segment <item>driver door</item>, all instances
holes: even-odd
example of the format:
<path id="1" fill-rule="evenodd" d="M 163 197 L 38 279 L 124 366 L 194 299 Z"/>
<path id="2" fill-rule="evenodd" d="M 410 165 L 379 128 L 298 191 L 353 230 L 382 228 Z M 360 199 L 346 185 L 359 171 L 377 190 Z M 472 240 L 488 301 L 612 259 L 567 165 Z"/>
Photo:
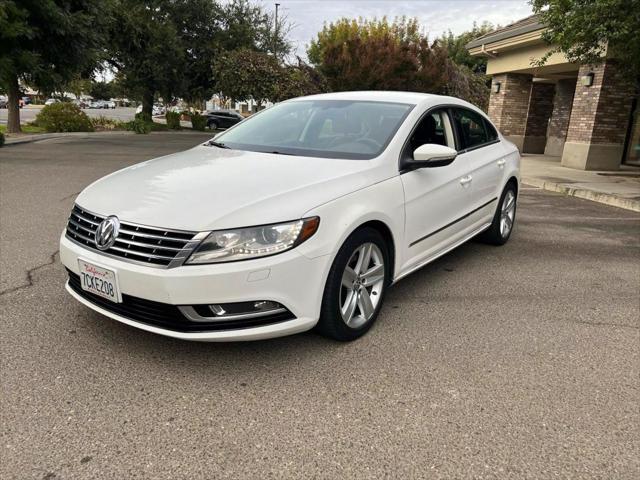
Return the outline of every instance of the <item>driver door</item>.
<path id="1" fill-rule="evenodd" d="M 462 162 L 457 159 L 447 166 L 417 169 L 401 173 L 400 177 L 404 188 L 405 198 L 405 242 L 404 263 L 400 271 L 407 271 L 423 263 L 455 243 L 463 237 L 466 226 L 464 216 L 470 210 L 471 194 L 470 184 L 468 177 L 471 166 L 466 162 Z M 402 155 L 413 155 L 413 151 L 419 146 L 426 143 L 436 143 L 456 149 L 451 119 L 447 108 L 428 111 L 416 125 Z"/>

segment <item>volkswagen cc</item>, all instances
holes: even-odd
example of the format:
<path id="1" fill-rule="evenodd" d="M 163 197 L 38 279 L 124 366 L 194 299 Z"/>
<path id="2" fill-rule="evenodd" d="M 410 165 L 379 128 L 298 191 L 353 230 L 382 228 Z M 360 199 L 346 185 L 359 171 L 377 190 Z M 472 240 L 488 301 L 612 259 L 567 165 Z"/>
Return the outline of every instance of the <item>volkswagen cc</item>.
<path id="1" fill-rule="evenodd" d="M 99 313 L 140 329 L 182 339 L 209 341 L 252 340 L 292 334 L 315 328 L 322 334 L 342 341 L 357 339 L 370 329 L 378 316 L 389 286 L 475 236 L 493 245 L 504 245 L 513 230 L 518 192 L 520 156 L 515 146 L 503 138 L 482 111 L 461 99 L 418 93 L 390 92 L 345 92 L 298 98 L 282 102 L 247 119 L 209 141 L 187 151 L 154 159 L 117 171 L 91 184 L 78 196 L 60 241 L 60 258 L 68 273 L 67 290 L 75 299 Z"/>

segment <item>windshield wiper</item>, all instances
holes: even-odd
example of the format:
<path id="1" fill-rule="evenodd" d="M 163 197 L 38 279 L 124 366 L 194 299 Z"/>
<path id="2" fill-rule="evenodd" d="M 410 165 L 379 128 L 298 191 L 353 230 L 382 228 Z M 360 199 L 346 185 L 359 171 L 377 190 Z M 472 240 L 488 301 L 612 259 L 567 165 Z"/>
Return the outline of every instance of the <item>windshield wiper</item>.
<path id="1" fill-rule="evenodd" d="M 225 144 L 221 142 L 218 142 L 214 140 L 210 140 L 207 144 L 207 145 L 225 149 L 230 149 L 230 147 Z"/>

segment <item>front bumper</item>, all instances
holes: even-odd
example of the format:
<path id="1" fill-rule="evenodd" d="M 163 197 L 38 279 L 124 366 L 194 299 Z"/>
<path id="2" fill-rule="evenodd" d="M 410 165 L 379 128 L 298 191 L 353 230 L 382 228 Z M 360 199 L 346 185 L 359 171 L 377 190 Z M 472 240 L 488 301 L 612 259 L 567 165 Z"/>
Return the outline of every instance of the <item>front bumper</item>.
<path id="1" fill-rule="evenodd" d="M 73 274 L 79 274 L 78 258 L 116 271 L 119 287 L 123 295 L 174 306 L 243 302 L 266 300 L 278 302 L 288 309 L 294 318 L 256 327 L 232 328 L 224 330 L 181 331 L 170 328 L 161 328 L 151 322 L 130 318 L 116 311 L 106 308 L 79 293 L 68 284 L 66 288 L 72 296 L 85 305 L 102 314 L 126 324 L 151 332 L 185 340 L 217 341 L 254 340 L 294 334 L 312 328 L 318 321 L 325 281 L 330 265 L 330 255 L 311 259 L 293 250 L 269 257 L 259 259 L 209 265 L 188 265 L 170 269 L 150 267 L 122 261 L 85 248 L 68 239 L 63 232 L 60 242 L 60 262 Z"/>

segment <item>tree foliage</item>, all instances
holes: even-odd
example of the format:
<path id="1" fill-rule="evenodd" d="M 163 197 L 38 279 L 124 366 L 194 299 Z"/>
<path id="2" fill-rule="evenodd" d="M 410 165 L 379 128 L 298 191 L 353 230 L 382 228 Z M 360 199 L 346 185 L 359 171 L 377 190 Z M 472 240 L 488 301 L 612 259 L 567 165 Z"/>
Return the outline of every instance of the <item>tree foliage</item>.
<path id="1" fill-rule="evenodd" d="M 550 43 L 557 46 L 557 50 L 562 51 L 572 63 L 595 64 L 600 63 L 604 55 L 608 54 L 618 59 L 625 65 L 627 73 L 636 80 L 640 75 L 640 0 L 530 0 L 535 12 L 540 14 L 547 27 L 543 37 Z M 544 64 L 548 55 L 539 62 Z"/>
<path id="2" fill-rule="evenodd" d="M 0 0 L 0 84 L 9 94 L 9 113 L 8 132 L 20 132 L 18 101 L 20 82 L 33 86 L 46 93 L 59 89 L 79 73 L 87 76 L 99 66 L 103 53 L 103 47 L 106 43 L 107 26 L 110 20 L 111 0 Z"/>
<path id="3" fill-rule="evenodd" d="M 478 25 L 474 22 L 471 30 L 462 33 L 458 35 L 454 35 L 450 30 L 439 39 L 439 44 L 447 50 L 449 58 L 458 65 L 464 65 L 474 72 L 483 74 L 486 72 L 487 58 L 483 56 L 471 56 L 467 48 L 467 44 L 477 38 L 490 32 L 499 27 L 494 27 L 490 22 L 484 22 Z"/>
<path id="4" fill-rule="evenodd" d="M 218 90 L 224 95 L 237 101 L 246 101 L 252 98 L 259 105 L 275 97 L 279 84 L 282 80 L 282 71 L 276 58 L 267 54 L 248 49 L 238 49 L 219 56 L 214 68 L 217 73 Z"/>
<path id="5" fill-rule="evenodd" d="M 478 77 L 467 67 L 457 65 L 449 56 L 448 50 L 437 41 L 432 43 L 422 34 L 417 20 L 403 18 L 390 22 L 385 18 L 378 20 L 357 20 L 343 19 L 325 26 L 308 48 L 309 59 L 326 78 L 331 89 L 336 91 L 349 90 L 404 90 L 456 95 L 466 99 L 483 108 L 487 105 L 489 91 L 484 77 Z"/>

